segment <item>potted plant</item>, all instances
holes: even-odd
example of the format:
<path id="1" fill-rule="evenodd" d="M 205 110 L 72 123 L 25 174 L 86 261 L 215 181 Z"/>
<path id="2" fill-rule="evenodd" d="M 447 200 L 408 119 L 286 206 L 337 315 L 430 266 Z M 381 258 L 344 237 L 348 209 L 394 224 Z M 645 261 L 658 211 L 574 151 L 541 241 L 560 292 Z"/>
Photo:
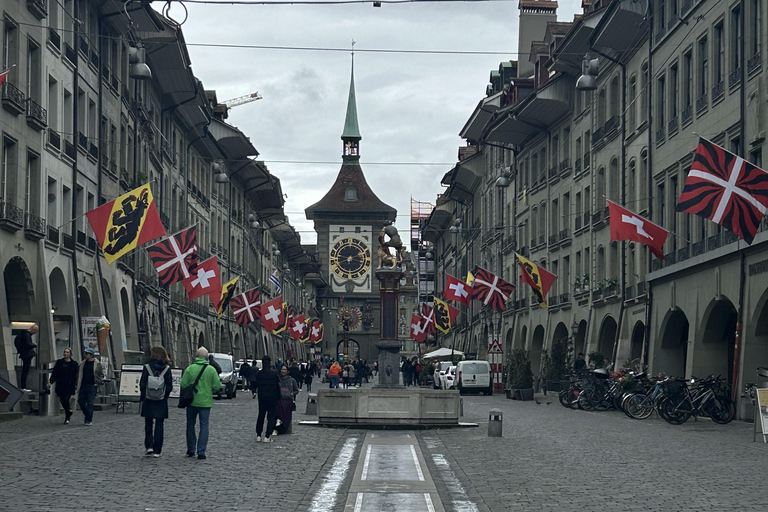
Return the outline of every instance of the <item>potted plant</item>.
<path id="1" fill-rule="evenodd" d="M 581 292 L 581 281 L 580 277 L 577 276 L 574 281 L 575 293 L 577 293 L 577 294 Z"/>
<path id="2" fill-rule="evenodd" d="M 564 381 L 569 383 L 566 379 L 570 372 L 572 365 L 568 351 L 568 337 L 554 340 L 549 351 L 544 351 L 542 358 L 544 365 L 542 375 L 546 383 L 546 387 L 547 391 L 560 392 L 562 389 Z"/>
<path id="3" fill-rule="evenodd" d="M 509 387 L 517 400 L 533 400 L 533 377 L 530 360 L 526 351 L 522 347 L 511 351 L 509 362 L 509 375 L 508 377 Z"/>
<path id="4" fill-rule="evenodd" d="M 588 354 L 588 365 L 592 368 L 602 368 L 605 357 L 603 354 L 596 351 L 593 351 Z"/>
<path id="5" fill-rule="evenodd" d="M 590 277 L 588 273 L 584 273 L 581 280 L 582 286 L 585 292 L 589 290 Z"/>

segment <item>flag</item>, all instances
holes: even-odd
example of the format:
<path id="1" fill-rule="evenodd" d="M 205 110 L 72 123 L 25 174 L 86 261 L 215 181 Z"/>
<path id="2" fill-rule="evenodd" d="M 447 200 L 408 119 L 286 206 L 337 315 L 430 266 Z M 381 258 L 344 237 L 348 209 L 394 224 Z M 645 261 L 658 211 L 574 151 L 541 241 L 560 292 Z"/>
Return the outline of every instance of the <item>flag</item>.
<path id="1" fill-rule="evenodd" d="M 147 253 L 158 273 L 160 284 L 166 286 L 182 281 L 190 276 L 190 271 L 194 271 L 197 261 L 196 227 L 190 227 L 147 248 Z"/>
<path id="2" fill-rule="evenodd" d="M 738 156 L 707 140 L 700 138 L 690 170 L 686 179 L 685 185 L 676 207 L 677 211 L 695 214 L 706 218 L 724 227 L 751 244 L 768 206 L 768 173 Z"/>
<path id="3" fill-rule="evenodd" d="M 410 332 L 410 337 L 414 340 L 421 343 L 425 341 L 426 337 L 426 332 L 422 329 L 421 320 L 421 315 L 414 313 L 412 315 L 412 320 Z"/>
<path id="4" fill-rule="evenodd" d="M 459 302 L 465 306 L 469 306 L 471 299 L 472 286 L 450 275 L 446 275 L 446 282 L 445 295 L 446 299 Z"/>
<path id="5" fill-rule="evenodd" d="M 212 303 L 217 304 L 221 298 L 222 285 L 221 287 L 220 273 L 217 259 L 215 256 L 198 264 L 195 269 L 188 278 L 182 281 L 190 300 L 194 300 L 204 295 L 209 295 Z"/>
<path id="6" fill-rule="evenodd" d="M 324 326 L 318 319 L 314 319 L 311 325 L 310 339 L 311 342 L 318 343 L 324 339 Z"/>
<path id="7" fill-rule="evenodd" d="M 647 245 L 652 253 L 660 259 L 664 259 L 663 247 L 668 235 L 668 231 L 644 218 L 626 209 L 611 201 L 608 201 L 610 222 L 611 241 L 632 240 Z"/>
<path id="8" fill-rule="evenodd" d="M 282 324 L 274 328 L 271 332 L 274 334 L 279 334 L 288 329 L 289 325 L 290 319 L 293 313 L 293 310 L 291 306 L 289 306 L 287 302 L 282 302 Z"/>
<path id="9" fill-rule="evenodd" d="M 261 319 L 261 314 L 260 305 L 261 305 L 259 289 L 254 288 L 232 298 L 231 305 L 236 321 L 242 328 L 258 319 Z"/>
<path id="10" fill-rule="evenodd" d="M 112 262 L 139 246 L 152 240 L 166 236 L 166 232 L 160 219 L 149 184 L 137 188 L 119 197 L 114 200 L 86 213 L 86 215 L 108 264 Z"/>
<path id="11" fill-rule="evenodd" d="M 229 304 L 234 294 L 239 277 L 238 276 L 223 285 L 220 297 L 216 304 L 216 309 L 218 317 L 220 319 L 224 311 Z"/>
<path id="12" fill-rule="evenodd" d="M 7 78 L 8 75 L 10 71 L 10 69 L 9 69 L 1 73 L 0 74 L 0 86 L 2 86 L 2 85 Z"/>
<path id="13" fill-rule="evenodd" d="M 304 336 L 304 332 L 306 329 L 305 318 L 304 314 L 299 315 L 291 318 L 289 322 L 289 333 L 294 340 L 300 340 Z"/>
<path id="14" fill-rule="evenodd" d="M 274 292 L 275 293 L 280 295 L 282 290 L 279 273 L 276 268 L 271 275 L 269 279 L 273 286 Z"/>
<path id="15" fill-rule="evenodd" d="M 472 286 L 473 288 L 475 277 L 471 271 L 468 271 L 466 280 L 466 284 L 471 288 Z"/>
<path id="16" fill-rule="evenodd" d="M 446 335 L 450 330 L 459 314 L 459 310 L 451 306 L 446 302 L 435 297 L 434 302 L 434 320 L 436 329 Z"/>
<path id="17" fill-rule="evenodd" d="M 477 267 L 475 270 L 472 299 L 481 301 L 484 305 L 489 306 L 496 311 L 502 312 L 505 309 L 507 301 L 514 290 L 514 286 L 484 269 Z"/>
<path id="18" fill-rule="evenodd" d="M 266 331 L 271 331 L 285 325 L 285 319 L 283 309 L 282 297 L 279 296 L 265 303 L 260 306 L 261 310 L 261 319 L 263 326 Z"/>
<path id="19" fill-rule="evenodd" d="M 423 332 L 428 335 L 434 335 L 436 332 L 434 320 L 434 308 L 425 303 L 422 307 L 421 317 L 422 321 L 421 323 Z"/>
<path id="20" fill-rule="evenodd" d="M 310 341 L 311 327 L 312 323 L 312 319 L 305 319 L 304 327 L 302 335 L 299 339 L 300 343 L 305 343 Z"/>
<path id="21" fill-rule="evenodd" d="M 522 269 L 521 276 L 522 281 L 528 284 L 533 288 L 535 296 L 542 307 L 546 307 L 546 296 L 557 276 L 547 271 L 518 254 L 516 254 Z"/>

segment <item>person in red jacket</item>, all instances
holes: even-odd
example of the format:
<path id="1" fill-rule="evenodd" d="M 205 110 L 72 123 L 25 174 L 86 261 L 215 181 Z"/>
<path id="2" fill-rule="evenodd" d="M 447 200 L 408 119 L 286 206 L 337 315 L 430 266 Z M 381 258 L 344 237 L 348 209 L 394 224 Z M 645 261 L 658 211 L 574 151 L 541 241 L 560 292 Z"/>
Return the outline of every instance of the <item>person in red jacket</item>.
<path id="1" fill-rule="evenodd" d="M 330 388 L 334 389 L 339 387 L 339 381 L 341 372 L 341 368 L 337 361 L 334 361 L 329 369 L 328 373 L 330 381 Z"/>

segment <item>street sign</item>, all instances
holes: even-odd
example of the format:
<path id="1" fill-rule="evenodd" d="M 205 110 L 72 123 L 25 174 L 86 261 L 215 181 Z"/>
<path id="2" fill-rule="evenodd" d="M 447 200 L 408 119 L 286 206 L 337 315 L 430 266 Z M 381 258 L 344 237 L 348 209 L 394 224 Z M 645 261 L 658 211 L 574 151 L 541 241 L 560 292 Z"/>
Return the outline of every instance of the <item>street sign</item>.
<path id="1" fill-rule="evenodd" d="M 494 339 L 490 345 L 488 351 L 489 354 L 502 354 L 503 352 L 501 345 L 498 340 Z"/>

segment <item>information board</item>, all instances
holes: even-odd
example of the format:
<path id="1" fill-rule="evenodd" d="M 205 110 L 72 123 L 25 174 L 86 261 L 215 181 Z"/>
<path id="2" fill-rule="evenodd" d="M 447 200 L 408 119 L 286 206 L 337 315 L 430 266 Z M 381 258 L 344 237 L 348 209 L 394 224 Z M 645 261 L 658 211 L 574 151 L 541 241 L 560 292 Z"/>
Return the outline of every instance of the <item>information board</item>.
<path id="1" fill-rule="evenodd" d="M 178 368 L 171 369 L 173 380 L 173 388 L 171 394 L 168 396 L 171 398 L 179 398 L 180 390 L 180 383 L 183 372 L 183 370 Z"/>
<path id="2" fill-rule="evenodd" d="M 121 366 L 120 385 L 118 395 L 118 401 L 127 401 L 138 402 L 140 399 L 140 382 L 143 369 L 143 365 L 136 365 L 124 364 Z"/>
<path id="3" fill-rule="evenodd" d="M 757 430 L 757 424 L 759 421 L 761 427 L 760 432 L 762 432 L 764 444 L 766 441 L 766 436 L 768 436 L 768 389 L 756 389 L 756 407 L 757 407 L 755 420 L 756 426 L 756 432 Z"/>

